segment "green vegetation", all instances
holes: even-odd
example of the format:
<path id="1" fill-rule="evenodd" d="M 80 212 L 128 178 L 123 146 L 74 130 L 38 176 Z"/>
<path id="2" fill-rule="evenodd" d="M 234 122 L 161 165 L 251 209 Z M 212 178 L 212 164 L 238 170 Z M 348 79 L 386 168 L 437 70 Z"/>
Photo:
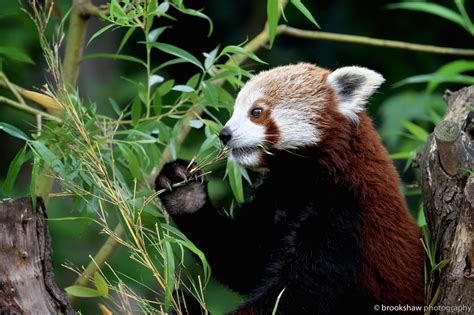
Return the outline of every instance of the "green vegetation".
<path id="1" fill-rule="evenodd" d="M 433 53 L 473 57 L 474 51 L 400 42 L 389 42 L 370 37 L 350 36 L 313 30 L 337 22 L 338 18 L 322 19 L 323 11 L 300 0 L 267 0 L 267 5 L 258 2 L 258 7 L 267 17 L 257 15 L 261 32 L 253 38 L 231 42 L 225 40 L 209 49 L 205 48 L 216 32 L 222 33 L 222 21 L 182 0 L 156 1 L 113 0 L 105 7 L 95 7 L 92 3 L 72 9 L 70 0 L 53 7 L 48 0 L 43 6 L 34 0 L 21 14 L 17 3 L 8 2 L 0 19 L 0 27 L 6 35 L 0 41 L 0 84 L 1 142 L 7 160 L 0 160 L 5 170 L 0 175 L 0 198 L 27 194 L 48 198 L 58 280 L 84 313 L 95 313 L 109 309 L 118 313 L 136 311 L 155 313 L 186 309 L 180 297 L 183 292 L 193 295 L 211 314 L 221 314 L 236 307 L 244 298 L 228 290 L 211 278 L 212 270 L 202 252 L 174 227 L 159 203 L 159 192 L 154 192 L 154 179 L 164 163 L 180 156 L 197 162 L 192 172 L 202 171 L 210 177 L 209 191 L 212 201 L 231 216 L 234 205 L 245 201 L 245 187 L 250 180 L 246 170 L 226 160 L 226 150 L 221 147 L 217 134 L 231 114 L 236 93 L 255 70 L 287 62 L 310 61 L 329 68 L 337 64 L 373 62 L 364 55 L 374 55 L 382 73 L 387 70 L 388 85 L 369 108 L 393 159 L 405 161 L 405 168 L 400 164 L 408 203 L 420 225 L 425 225 L 415 171 L 410 166 L 413 158 L 445 111 L 439 89 L 454 84 L 473 84 L 474 61 L 447 57 L 424 57 L 428 61 L 414 71 L 392 52 L 380 57 L 374 46 L 399 48 L 404 56 Z M 399 10 L 421 11 L 452 22 L 454 27 L 462 26 L 472 41 L 474 29 L 464 2 L 455 0 L 452 9 L 431 2 L 404 2 L 387 6 L 390 10 L 378 9 L 381 16 L 403 11 L 406 19 L 416 14 Z M 338 60 L 330 58 L 331 48 L 322 43 L 318 48 L 319 55 L 308 58 L 303 48 L 295 52 L 291 37 L 300 37 L 299 41 L 325 40 L 342 42 Z M 436 262 L 436 243 L 425 233 L 424 245 L 428 255 L 427 280 L 446 265 L 446 261 Z M 110 78 L 93 69 L 84 70 L 89 62 L 97 63 L 103 59 L 115 67 Z M 288 24 L 295 20 L 312 30 L 305 31 L 281 24 L 283 19 Z M 103 24 L 92 34 L 86 35 L 87 25 L 100 20 Z M 341 11 L 354 10 L 354 6 L 341 3 L 334 8 Z M 202 36 L 193 31 L 193 24 L 206 25 Z M 186 28 L 185 36 L 176 39 L 174 30 Z M 188 42 L 199 42 L 197 48 L 180 47 Z M 82 45 L 95 50 L 83 55 Z M 268 45 L 273 49 L 260 53 L 259 49 Z M 223 4 L 213 3 L 219 10 L 224 10 Z M 355 48 L 350 43 L 369 45 Z M 53 178 L 60 186 L 52 189 Z M 234 18 L 246 18 L 242 12 Z M 77 84 L 80 71 L 85 72 Z"/>

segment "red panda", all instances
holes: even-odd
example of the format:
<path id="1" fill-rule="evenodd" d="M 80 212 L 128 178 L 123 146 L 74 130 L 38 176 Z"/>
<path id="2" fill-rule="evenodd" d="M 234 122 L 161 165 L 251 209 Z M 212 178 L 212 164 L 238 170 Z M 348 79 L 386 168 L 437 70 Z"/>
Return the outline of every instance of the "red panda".
<path id="1" fill-rule="evenodd" d="M 188 185 L 169 190 L 172 184 L 187 178 L 189 162 L 178 160 L 166 165 L 156 181 L 156 189 L 168 189 L 161 197 L 165 207 L 181 230 L 205 253 L 215 276 L 230 288 L 248 296 L 248 301 L 232 314 L 271 314 L 279 295 L 277 314 L 337 314 L 344 312 L 368 314 L 379 312 L 377 307 L 399 305 L 420 306 L 424 304 L 423 270 L 424 253 L 420 239 L 420 230 L 410 215 L 399 187 L 399 177 L 365 110 L 366 101 L 385 80 L 381 75 L 366 68 L 351 66 L 331 71 L 309 64 L 301 63 L 276 68 L 260 73 L 247 82 L 237 97 L 233 114 L 220 133 L 220 138 L 231 150 L 230 158 L 241 165 L 254 169 L 265 169 L 263 183 L 255 189 L 254 197 L 235 211 L 234 219 L 220 216 L 209 201 L 205 183 L 191 180 Z"/>

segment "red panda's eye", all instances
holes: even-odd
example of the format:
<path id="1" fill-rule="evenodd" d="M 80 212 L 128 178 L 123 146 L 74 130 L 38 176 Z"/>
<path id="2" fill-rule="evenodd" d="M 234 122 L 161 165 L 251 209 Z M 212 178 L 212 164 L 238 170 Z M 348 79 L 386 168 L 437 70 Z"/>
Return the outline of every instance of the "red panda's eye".
<path id="1" fill-rule="evenodd" d="M 258 107 L 253 109 L 252 108 L 251 115 L 255 118 L 259 118 L 261 115 L 263 111 L 263 109 Z"/>

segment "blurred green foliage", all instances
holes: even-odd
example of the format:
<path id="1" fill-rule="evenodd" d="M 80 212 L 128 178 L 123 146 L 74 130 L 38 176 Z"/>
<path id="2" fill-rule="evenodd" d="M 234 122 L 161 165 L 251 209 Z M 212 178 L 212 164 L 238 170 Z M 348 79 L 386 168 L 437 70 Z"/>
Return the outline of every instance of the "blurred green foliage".
<path id="1" fill-rule="evenodd" d="M 156 164 L 163 145 L 169 143 L 173 134 L 184 126 L 175 123 L 176 117 L 165 117 L 162 125 L 141 124 L 139 120 L 150 114 L 160 116 L 165 104 L 173 104 L 184 95 L 195 95 L 208 104 L 202 118 L 188 122 L 192 129 L 179 151 L 179 157 L 190 159 L 197 155 L 205 159 L 217 145 L 216 133 L 221 122 L 227 119 L 231 111 L 233 98 L 241 81 L 253 71 L 282 64 L 308 61 L 329 68 L 355 64 L 372 68 L 385 75 L 387 82 L 371 101 L 368 109 L 401 173 L 404 187 L 412 213 L 420 219 L 420 193 L 416 183 L 416 172 L 409 163 L 443 114 L 445 107 L 441 94 L 444 88 L 456 89 L 474 81 L 470 74 L 474 69 L 473 62 L 452 57 L 337 43 L 278 37 L 271 41 L 272 49 L 263 49 L 245 63 L 241 69 L 225 69 L 232 72 L 226 89 L 216 86 L 212 74 L 205 78 L 193 76 L 200 71 L 205 75 L 221 53 L 223 57 L 236 53 L 247 53 L 234 44 L 245 42 L 259 32 L 268 16 L 270 26 L 276 26 L 275 1 L 269 0 L 266 7 L 263 2 L 251 1 L 228 2 L 211 0 L 186 3 L 190 8 L 160 8 L 163 18 L 148 25 L 147 40 L 137 33 L 138 26 L 129 24 L 130 16 L 122 18 L 119 7 L 112 16 L 110 24 L 93 18 L 90 23 L 85 58 L 82 62 L 78 89 L 90 117 L 119 115 L 124 110 L 129 110 L 132 127 L 148 135 L 156 128 L 160 129 L 157 150 L 145 143 L 148 160 L 140 152 L 140 147 L 125 142 L 147 141 L 148 137 L 124 135 L 117 147 L 123 158 L 121 168 L 127 181 L 133 183 L 133 177 L 143 181 Z M 440 8 L 441 4 L 418 2 L 406 2 L 385 7 L 377 1 L 368 1 L 362 8 L 357 1 L 291 1 L 283 17 L 292 25 L 313 30 L 318 23 L 322 30 L 454 47 L 470 46 L 472 25 L 465 12 L 472 12 L 472 2 L 455 1 L 448 9 Z M 53 198 L 48 206 L 58 282 L 61 287 L 71 286 L 77 276 L 62 265 L 71 263 L 75 266 L 87 265 L 106 237 L 96 224 L 91 224 L 97 205 L 92 200 Z M 1 68 L 11 82 L 30 89 L 38 88 L 50 82 L 34 25 L 15 1 L 0 0 L 2 11 L 0 18 L 0 56 Z M 227 166 L 230 185 L 221 182 L 227 165 L 220 161 L 211 170 L 209 190 L 214 203 L 228 209 L 234 195 L 238 202 L 243 201 L 240 174 L 233 164 Z M 242 297 L 233 294 L 213 280 L 207 287 L 207 302 L 212 314 L 219 314 L 241 303 Z M 25 142 L 11 136 L 12 130 L 0 133 L 1 152 L 0 158 L 0 187 L 4 187 L 10 162 L 17 156 L 19 161 L 25 157 L 17 154 Z M 146 285 L 154 285 L 149 273 L 131 262 L 127 250 L 119 250 L 111 258 L 115 270 Z M 35 118 L 0 104 L 0 120 L 21 129 L 27 134 L 35 131 Z M 1 198 L 28 194 L 33 164 L 29 161 L 21 167 L 19 177 L 11 192 L 0 191 Z M 76 306 L 86 314 L 97 312 L 97 299 L 82 299 Z M 72 1 L 62 1 L 51 17 L 58 22 L 67 14 Z M 169 67 L 149 68 L 151 62 L 159 66 L 175 57 L 180 59 Z M 97 295 L 106 296 L 101 279 L 96 277 Z M 147 290 L 138 286 L 136 291 L 145 295 Z M 199 11 L 202 7 L 212 23 Z M 109 221 L 116 224 L 121 219 L 114 217 Z M 190 257 L 185 257 L 191 266 L 195 263 Z M 167 15 L 176 17 L 179 22 L 173 22 Z M 7 92 L 0 91 L 0 95 L 12 96 Z M 268 65 L 260 63 L 261 57 Z M 55 140 L 42 138 L 46 142 Z"/>

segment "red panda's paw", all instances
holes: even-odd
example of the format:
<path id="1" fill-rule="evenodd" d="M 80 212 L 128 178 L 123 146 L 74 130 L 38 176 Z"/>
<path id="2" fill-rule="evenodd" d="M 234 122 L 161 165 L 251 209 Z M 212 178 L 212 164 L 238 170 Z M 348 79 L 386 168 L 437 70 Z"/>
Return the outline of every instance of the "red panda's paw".
<path id="1" fill-rule="evenodd" d="M 178 159 L 172 162 L 165 164 L 161 172 L 156 179 L 155 184 L 155 190 L 161 192 L 159 196 L 168 213 L 172 215 L 176 215 L 193 213 L 199 210 L 207 202 L 206 182 L 205 178 L 201 171 L 195 171 L 196 165 L 188 161 Z"/>

